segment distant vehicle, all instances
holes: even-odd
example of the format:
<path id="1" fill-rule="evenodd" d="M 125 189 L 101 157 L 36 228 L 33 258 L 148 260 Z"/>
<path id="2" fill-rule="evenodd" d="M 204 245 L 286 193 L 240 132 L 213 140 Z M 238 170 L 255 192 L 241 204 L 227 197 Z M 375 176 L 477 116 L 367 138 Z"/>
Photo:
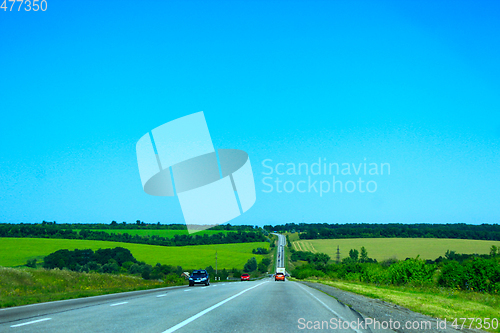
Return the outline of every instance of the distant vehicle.
<path id="1" fill-rule="evenodd" d="M 281 267 L 282 268 L 276 268 L 276 273 L 280 273 L 285 274 L 286 272 L 285 268 Z"/>
<path id="2" fill-rule="evenodd" d="M 241 277 L 241 281 L 250 281 L 250 275 L 245 273 L 246 274 L 242 274 Z"/>
<path id="3" fill-rule="evenodd" d="M 193 271 L 189 278 L 189 286 L 194 286 L 194 284 L 205 284 L 205 286 L 211 285 L 210 284 L 210 278 L 208 272 L 205 270 L 196 270 L 194 271 Z"/>
<path id="4" fill-rule="evenodd" d="M 276 273 L 275 276 L 275 281 L 285 281 L 285 275 L 282 273 Z"/>

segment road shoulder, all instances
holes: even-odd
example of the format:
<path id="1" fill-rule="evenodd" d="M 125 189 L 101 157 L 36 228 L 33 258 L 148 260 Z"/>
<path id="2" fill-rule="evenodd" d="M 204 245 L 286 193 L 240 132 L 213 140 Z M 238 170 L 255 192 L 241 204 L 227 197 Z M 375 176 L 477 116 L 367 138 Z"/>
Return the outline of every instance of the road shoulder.
<path id="1" fill-rule="evenodd" d="M 323 292 L 333 297 L 343 304 L 360 313 L 365 317 L 369 317 L 381 322 L 390 320 L 404 323 L 408 321 L 415 322 L 431 322 L 433 332 L 451 333 L 460 332 L 486 333 L 486 331 L 470 329 L 457 330 L 452 328 L 449 322 L 446 329 L 437 329 L 437 319 L 410 310 L 404 307 L 377 299 L 374 299 L 359 295 L 330 286 L 319 283 L 296 281 Z M 404 333 L 425 332 L 421 329 L 407 329 L 403 327 L 399 329 L 395 329 L 395 331 Z"/>

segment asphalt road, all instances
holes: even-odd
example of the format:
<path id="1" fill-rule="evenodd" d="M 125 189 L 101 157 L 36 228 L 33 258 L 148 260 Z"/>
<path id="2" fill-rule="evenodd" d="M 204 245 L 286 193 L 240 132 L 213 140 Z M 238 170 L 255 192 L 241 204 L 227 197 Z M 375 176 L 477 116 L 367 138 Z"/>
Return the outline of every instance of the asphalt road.
<path id="1" fill-rule="evenodd" d="M 273 234 L 278 236 L 277 249 L 277 263 L 276 267 L 278 268 L 282 268 L 285 267 L 284 255 L 284 248 L 286 245 L 286 239 L 284 235 L 278 234 Z"/>
<path id="2" fill-rule="evenodd" d="M 140 332 L 260 332 L 273 331 L 288 332 L 305 331 L 301 327 L 312 326 L 314 321 L 329 321 L 329 324 L 338 320 L 356 321 L 361 316 L 329 296 L 317 290 L 296 282 L 275 282 L 272 278 L 248 282 L 214 283 L 207 287 L 199 286 L 167 289 L 136 295 L 130 292 L 128 297 L 108 300 L 102 298 L 96 303 L 80 304 L 75 300 L 59 302 L 65 304 L 61 310 L 50 309 L 50 304 L 42 304 L 25 307 L 10 308 L 0 311 L 0 332 Z M 365 329 L 355 330 L 346 329 L 341 332 L 370 332 Z M 19 309 L 23 309 L 23 319 L 15 316 Z M 49 306 L 49 310 L 43 309 Z"/>

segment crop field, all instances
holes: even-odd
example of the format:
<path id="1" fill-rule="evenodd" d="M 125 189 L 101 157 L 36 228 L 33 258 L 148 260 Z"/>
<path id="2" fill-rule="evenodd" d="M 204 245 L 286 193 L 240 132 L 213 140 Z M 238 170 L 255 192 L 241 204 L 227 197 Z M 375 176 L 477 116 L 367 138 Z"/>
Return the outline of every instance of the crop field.
<path id="1" fill-rule="evenodd" d="M 211 266 L 215 267 L 215 252 L 217 251 L 219 269 L 242 268 L 250 257 L 256 257 L 257 261 L 261 260 L 262 255 L 253 255 L 251 250 L 260 247 L 268 249 L 270 244 L 266 242 L 250 243 L 244 243 L 170 247 L 116 242 L 81 240 L 30 238 L 0 238 L 0 266 L 10 267 L 24 265 L 28 259 L 36 258 L 41 262 L 46 255 L 61 249 L 92 249 L 121 247 L 129 249 L 136 259 L 152 265 L 158 263 L 179 266 L 192 269 Z"/>
<path id="2" fill-rule="evenodd" d="M 168 238 L 172 238 L 176 235 L 189 235 L 188 230 L 171 230 L 159 229 L 157 230 L 153 229 L 149 230 L 141 229 L 87 229 L 90 231 L 94 231 L 105 232 L 109 234 L 122 234 L 127 233 L 132 236 L 136 235 L 143 236 L 151 236 L 155 235 Z M 237 231 L 215 230 L 203 230 L 190 235 L 195 236 L 197 235 L 202 236 L 206 234 L 210 236 L 211 235 L 221 233 L 227 234 L 229 232 L 235 232 Z M 81 231 L 78 229 L 72 229 L 76 231 Z"/>
<path id="3" fill-rule="evenodd" d="M 328 254 L 333 260 L 336 256 L 337 246 L 340 247 L 341 258 L 347 257 L 350 249 L 356 249 L 359 251 L 363 245 L 368 252 L 369 257 L 376 259 L 379 261 L 391 258 L 395 258 L 399 260 L 403 260 L 407 258 L 414 258 L 419 255 L 421 259 L 435 259 L 440 256 L 444 256 L 447 250 L 452 250 L 458 253 L 473 254 L 471 253 L 485 254 L 489 253 L 491 246 L 494 245 L 500 248 L 500 241 L 491 241 L 460 239 L 411 238 L 356 238 L 352 239 L 328 239 L 306 240 L 300 240 L 292 242 L 292 245 L 295 250 L 301 251 L 320 252 Z"/>

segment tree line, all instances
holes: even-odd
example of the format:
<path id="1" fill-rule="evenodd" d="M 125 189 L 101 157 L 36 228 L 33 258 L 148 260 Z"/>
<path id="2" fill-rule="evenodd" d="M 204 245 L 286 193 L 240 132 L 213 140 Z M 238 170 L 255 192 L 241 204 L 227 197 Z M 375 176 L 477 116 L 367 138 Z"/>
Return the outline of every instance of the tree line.
<path id="1" fill-rule="evenodd" d="M 141 262 L 137 261 L 129 250 L 121 247 L 117 247 L 112 249 L 99 249 L 95 252 L 90 249 L 84 249 L 82 250 L 76 249 L 72 251 L 65 249 L 59 250 L 48 255 L 44 259 L 43 267 L 46 269 L 66 269 L 79 272 L 92 272 L 116 274 L 126 274 L 139 275 L 144 279 L 166 280 L 170 282 L 174 282 L 180 280 L 183 271 L 181 266 L 176 266 L 157 264 L 154 266 Z"/>
<path id="2" fill-rule="evenodd" d="M 108 224 L 104 223 L 56 223 L 56 221 L 43 221 L 39 224 L 46 226 L 56 226 L 63 229 L 99 229 L 118 230 L 122 229 L 137 230 L 187 230 L 186 224 L 161 224 L 160 222 L 154 223 L 147 223 L 137 219 L 135 223 L 120 222 L 114 221 Z M 259 226 L 241 225 L 236 226 L 228 223 L 225 224 L 214 226 L 208 229 L 209 230 L 241 231 L 252 231 L 261 229 Z M 22 225 L 30 225 L 30 223 L 19 223 Z"/>
<path id="3" fill-rule="evenodd" d="M 424 223 L 416 224 L 403 224 L 399 223 L 379 224 L 356 223 L 348 224 L 336 224 L 318 223 L 304 224 L 289 223 L 282 225 L 267 225 L 262 227 L 269 232 L 273 231 L 282 232 L 299 232 L 299 239 L 331 239 L 354 238 L 437 238 L 464 239 L 489 240 L 500 240 L 500 224 L 482 224 L 478 225 L 464 224 L 428 224 Z"/>
<path id="4" fill-rule="evenodd" d="M 182 280 L 181 275 L 183 272 L 183 267 L 162 264 L 158 263 L 154 266 L 138 261 L 127 248 L 117 247 L 115 248 L 99 249 L 95 251 L 88 249 L 77 249 L 73 250 L 63 249 L 54 252 L 44 257 L 43 268 L 48 269 L 66 269 L 78 272 L 91 272 L 115 274 L 126 274 L 137 275 L 147 280 L 166 280 L 169 282 L 174 282 Z M 243 271 L 248 273 L 257 272 L 262 273 L 266 272 L 271 262 L 270 258 L 264 257 L 258 264 L 255 257 L 251 257 L 244 266 Z M 216 275 L 224 280 L 231 274 L 235 277 L 239 277 L 243 273 L 234 267 L 232 270 L 221 269 L 217 273 L 211 265 L 205 268 L 212 277 Z M 34 268 L 37 267 L 37 259 L 29 259 L 26 266 Z"/>
<path id="5" fill-rule="evenodd" d="M 222 232 L 210 235 L 206 234 L 200 235 L 175 235 L 171 238 L 162 237 L 157 235 L 131 235 L 127 233 L 110 233 L 88 229 L 76 230 L 65 228 L 65 225 L 61 225 L 53 223 L 45 223 L 40 224 L 0 224 L 0 237 L 10 237 L 49 238 L 74 239 L 108 241 L 167 246 L 207 245 L 214 244 L 260 242 L 269 241 L 261 231 L 237 231 L 225 233 Z"/>

